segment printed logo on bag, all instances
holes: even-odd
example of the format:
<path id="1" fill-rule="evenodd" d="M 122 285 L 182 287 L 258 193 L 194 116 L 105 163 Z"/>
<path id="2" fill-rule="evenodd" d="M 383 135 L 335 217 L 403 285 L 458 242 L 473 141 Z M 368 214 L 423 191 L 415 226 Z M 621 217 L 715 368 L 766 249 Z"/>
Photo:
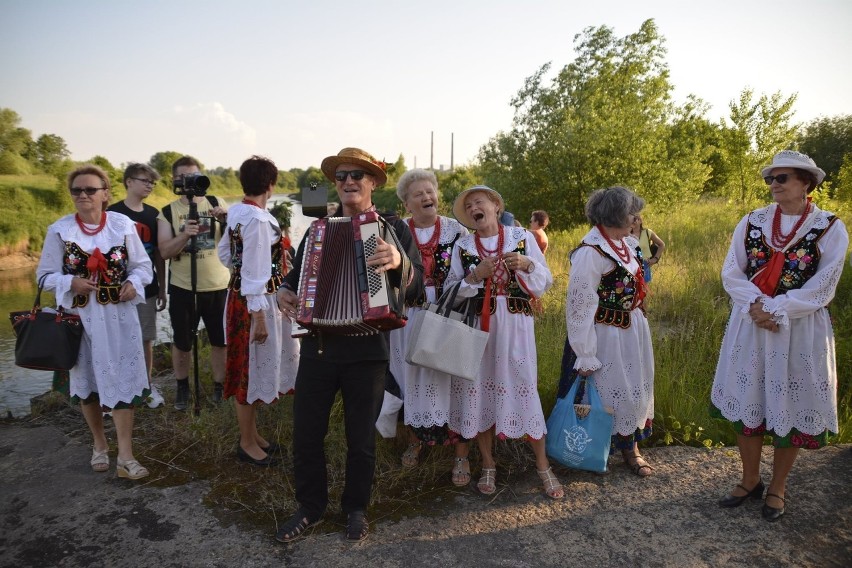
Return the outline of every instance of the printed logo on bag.
<path id="1" fill-rule="evenodd" d="M 569 464 L 575 466 L 583 462 L 583 455 L 587 445 L 593 440 L 589 436 L 587 430 L 581 426 L 575 425 L 569 430 L 563 430 L 563 436 L 565 448 L 563 452 L 563 460 Z"/>

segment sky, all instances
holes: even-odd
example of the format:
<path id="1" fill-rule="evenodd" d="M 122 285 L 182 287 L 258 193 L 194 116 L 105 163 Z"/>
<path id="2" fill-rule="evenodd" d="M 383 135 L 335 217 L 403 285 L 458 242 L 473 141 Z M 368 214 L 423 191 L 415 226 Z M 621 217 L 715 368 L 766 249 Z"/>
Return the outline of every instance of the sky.
<path id="1" fill-rule="evenodd" d="M 0 108 L 12 108 L 35 137 L 48 132 L 63 137 L 75 161 L 104 155 L 115 166 L 148 159 L 160 150 L 193 154 L 207 167 L 237 167 L 252 154 L 268 156 L 283 170 L 315 166 L 344 147 L 357 146 L 388 162 L 403 155 L 407 167 L 447 168 L 473 162 L 480 147 L 498 132 L 511 129 L 513 110 L 509 103 L 528 77 L 549 61 L 558 70 L 575 59 L 574 38 L 588 27 L 609 26 L 618 38 L 637 32 L 644 21 L 652 18 L 665 41 L 674 102 L 681 105 L 691 93 L 709 103 L 711 121 L 727 117 L 729 105 L 747 87 L 758 95 L 796 95 L 794 122 L 804 123 L 819 117 L 852 114 L 852 3 L 848 0 L 720 0 L 706 1 L 433 0 L 426 2 L 378 0 L 343 1 L 245 0 L 0 0 Z"/>

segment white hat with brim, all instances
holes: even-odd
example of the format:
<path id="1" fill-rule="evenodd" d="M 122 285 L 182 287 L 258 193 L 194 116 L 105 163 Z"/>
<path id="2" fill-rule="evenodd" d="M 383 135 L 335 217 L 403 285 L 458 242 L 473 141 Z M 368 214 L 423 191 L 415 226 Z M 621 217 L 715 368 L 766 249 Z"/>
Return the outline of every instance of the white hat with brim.
<path id="1" fill-rule="evenodd" d="M 368 173 L 372 175 L 376 178 L 376 187 L 386 184 L 387 178 L 386 170 L 388 165 L 384 162 L 378 160 L 368 153 L 358 148 L 349 147 L 341 150 L 337 155 L 328 157 L 323 160 L 321 164 L 321 170 L 330 181 L 334 182 L 337 167 L 343 164 L 348 164 L 360 166 Z"/>
<path id="2" fill-rule="evenodd" d="M 771 164 L 764 167 L 761 171 L 761 177 L 765 177 L 769 175 L 774 168 L 792 168 L 799 169 L 811 172 L 815 176 L 817 181 L 817 185 L 823 181 L 826 175 L 825 171 L 815 165 L 815 161 L 805 154 L 796 151 L 788 150 L 784 150 L 775 155 Z"/>
<path id="3" fill-rule="evenodd" d="M 473 219 L 467 214 L 464 204 L 466 198 L 471 194 L 477 192 L 482 192 L 487 194 L 498 203 L 498 217 L 505 207 L 504 201 L 501 195 L 496 191 L 484 185 L 477 185 L 463 191 L 455 198 L 452 209 L 455 218 L 462 224 L 470 229 L 474 229 L 476 225 Z"/>

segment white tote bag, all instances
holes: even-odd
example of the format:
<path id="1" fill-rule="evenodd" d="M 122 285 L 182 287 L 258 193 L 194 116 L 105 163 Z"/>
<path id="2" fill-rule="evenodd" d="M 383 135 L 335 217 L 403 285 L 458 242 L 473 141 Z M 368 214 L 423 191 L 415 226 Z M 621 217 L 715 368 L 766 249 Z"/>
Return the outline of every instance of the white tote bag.
<path id="1" fill-rule="evenodd" d="M 452 307 L 458 290 L 458 284 L 445 292 L 437 304 L 430 304 L 416 314 L 410 323 L 412 327 L 406 352 L 405 359 L 408 363 L 425 367 L 469 380 L 476 380 L 488 338 L 488 332 L 472 327 L 473 315 L 469 313 L 470 302 L 465 302 L 467 307 L 464 313 L 453 311 Z"/>

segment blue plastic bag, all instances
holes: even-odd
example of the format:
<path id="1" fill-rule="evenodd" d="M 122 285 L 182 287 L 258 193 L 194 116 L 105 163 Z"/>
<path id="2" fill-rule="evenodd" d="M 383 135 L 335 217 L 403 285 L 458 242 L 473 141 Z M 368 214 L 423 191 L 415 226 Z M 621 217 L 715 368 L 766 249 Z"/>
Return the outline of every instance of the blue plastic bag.
<path id="1" fill-rule="evenodd" d="M 605 472 L 610 449 L 613 418 L 605 409 L 591 377 L 582 377 L 578 376 L 566 396 L 558 399 L 547 422 L 546 451 L 547 455 L 559 463 L 567 467 L 596 472 Z M 590 406 L 588 413 L 585 417 L 579 417 L 574 402 L 579 384 L 585 379 Z"/>

